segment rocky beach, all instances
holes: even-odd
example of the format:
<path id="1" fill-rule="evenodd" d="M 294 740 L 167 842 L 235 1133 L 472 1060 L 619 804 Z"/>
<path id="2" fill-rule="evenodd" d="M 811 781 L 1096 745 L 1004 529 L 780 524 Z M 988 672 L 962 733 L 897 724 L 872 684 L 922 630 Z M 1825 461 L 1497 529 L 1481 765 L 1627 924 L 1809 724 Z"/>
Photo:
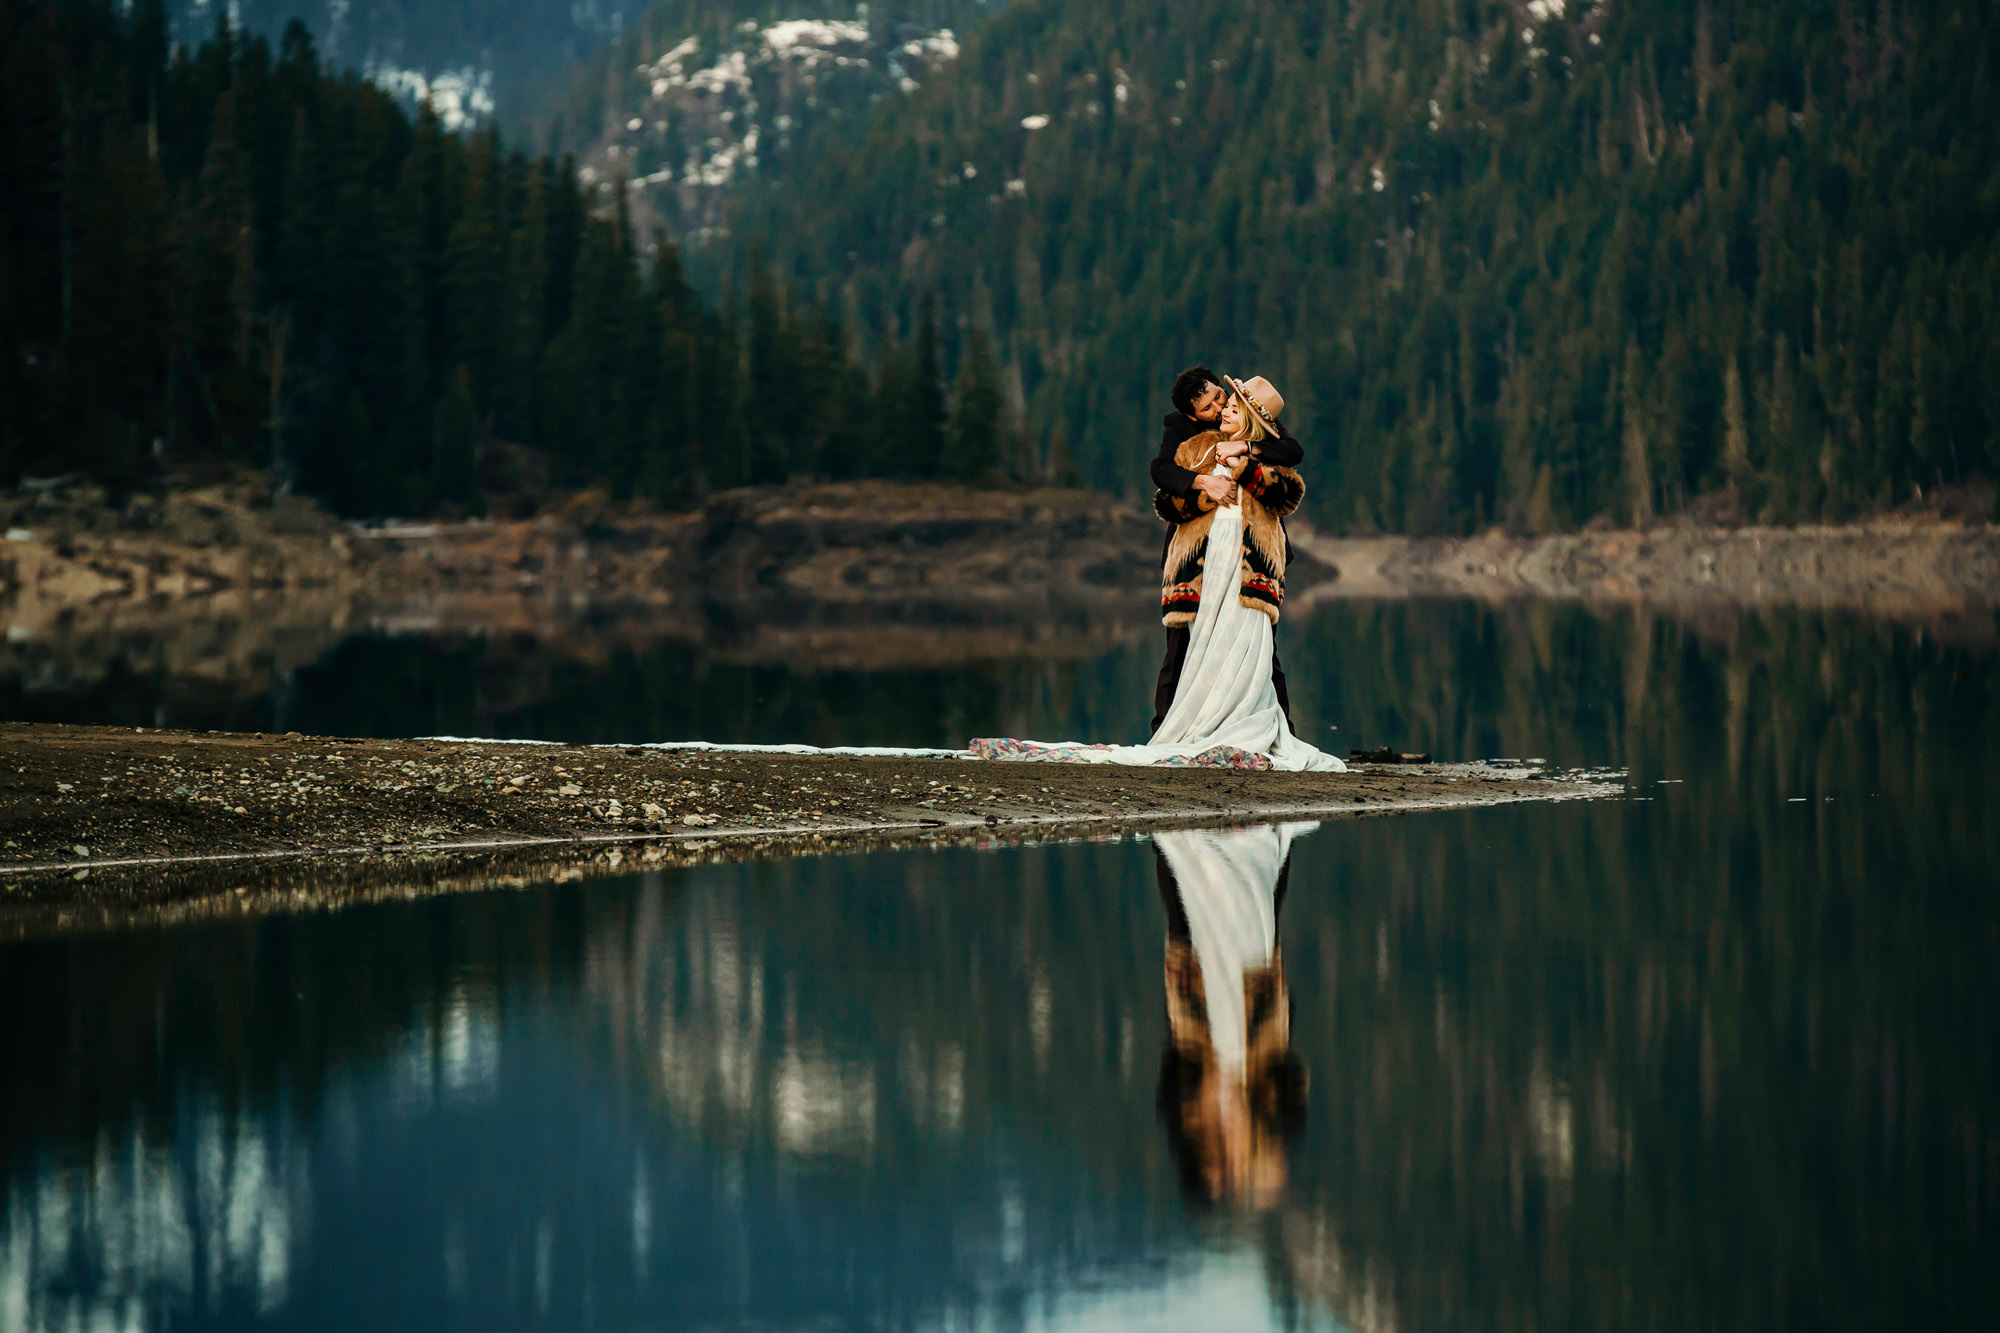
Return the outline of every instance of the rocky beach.
<path id="1" fill-rule="evenodd" d="M 1347 774 L 1289 774 L 979 761 L 967 758 L 431 740 L 380 740 L 0 724 L 0 916 L 156 906 L 212 887 L 216 871 L 238 886 L 268 887 L 299 862 L 476 860 L 524 854 L 602 866 L 713 854 L 771 854 L 933 838 L 1022 840 L 1266 819 L 1342 817 L 1536 800 L 1602 797 L 1622 791 L 1617 774 L 1549 772 L 1536 762 L 1519 764 L 1362 765 Z"/>

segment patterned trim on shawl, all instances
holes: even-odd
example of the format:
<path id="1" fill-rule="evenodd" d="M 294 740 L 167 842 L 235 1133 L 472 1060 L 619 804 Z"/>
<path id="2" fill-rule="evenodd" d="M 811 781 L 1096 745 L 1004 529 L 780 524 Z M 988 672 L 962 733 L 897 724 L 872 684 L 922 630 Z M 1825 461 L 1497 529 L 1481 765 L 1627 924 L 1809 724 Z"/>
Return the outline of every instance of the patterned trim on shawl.
<path id="1" fill-rule="evenodd" d="M 1086 757 L 1086 752 L 1108 750 L 1115 747 L 1101 744 L 1075 744 L 1053 745 L 1012 738 L 974 738 L 967 747 L 973 758 L 998 761 L 1027 761 L 1077 764 L 1094 762 Z M 1190 756 L 1167 756 L 1155 761 L 1151 767 L 1187 767 L 1249 771 L 1269 771 L 1272 767 L 1270 756 L 1229 746 L 1219 745 Z"/>
<path id="2" fill-rule="evenodd" d="M 1276 517 L 1284 518 L 1296 511 L 1303 499 L 1304 489 L 1303 481 L 1295 470 L 1275 467 L 1260 463 L 1242 481 L 1241 486 L 1253 495 Z"/>

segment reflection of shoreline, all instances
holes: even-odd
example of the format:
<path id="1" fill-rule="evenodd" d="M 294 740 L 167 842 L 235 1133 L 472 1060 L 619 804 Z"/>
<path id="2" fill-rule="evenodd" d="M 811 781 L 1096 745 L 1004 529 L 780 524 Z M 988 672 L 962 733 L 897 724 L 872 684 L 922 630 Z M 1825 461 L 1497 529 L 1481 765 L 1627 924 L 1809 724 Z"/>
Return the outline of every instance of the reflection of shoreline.
<path id="1" fill-rule="evenodd" d="M 117 510 L 87 492 L 42 504 L 0 501 L 0 615 L 32 630 L 93 610 L 228 606 L 232 601 L 309 594 L 403 606 L 477 605 L 478 622 L 553 609 L 633 604 L 686 619 L 694 606 L 779 599 L 808 606 L 897 608 L 915 603 L 980 612 L 1047 602 L 1108 607 L 1157 584 L 1157 521 L 1140 506 L 1078 491 L 969 488 L 866 482 L 725 492 L 690 513 L 660 513 L 580 495 L 558 510 L 530 518 L 365 526 L 343 523 L 301 499 L 242 484 L 134 500 Z"/>
<path id="2" fill-rule="evenodd" d="M 736 606 L 707 617 L 663 614 L 657 608 L 569 606 L 511 598 L 443 598 L 408 604 L 373 604 L 310 593 L 279 596 L 231 594 L 198 604 L 91 606 L 40 625 L 16 624 L 0 645 L 0 679 L 27 693 L 82 694 L 114 676 L 185 683 L 202 691 L 260 697 L 277 678 L 321 660 L 342 642 L 359 637 L 450 642 L 483 641 L 532 672 L 534 663 L 591 662 L 616 652 L 642 652 L 664 645 L 685 645 L 705 659 L 729 666 L 784 666 L 795 672 L 933 670 L 991 662 L 1087 660 L 1149 635 L 1156 627 L 1142 602 L 1120 617 L 1098 608 L 1066 614 L 1043 599 L 966 619 L 920 606 L 828 612 L 826 608 Z"/>
<path id="3" fill-rule="evenodd" d="M 165 685 L 214 705 L 255 698 L 356 635 L 477 639 L 504 644 L 527 665 L 598 660 L 616 652 L 684 643 L 723 665 L 781 665 L 796 671 L 931 669 L 1010 659 L 1076 660 L 1099 655 L 1147 628 L 1156 576 L 1157 522 L 1138 508 L 1075 491 L 995 491 L 878 482 L 726 492 L 691 513 L 662 514 L 577 496 L 563 509 L 528 519 L 364 526 L 342 523 L 297 497 L 270 494 L 251 480 L 162 496 L 135 496 L 120 510 L 87 489 L 37 502 L 0 500 L 0 627 L 0 692 L 56 698 L 112 690 L 125 702 Z M 91 704 L 76 720 L 109 721 Z"/>
<path id="4" fill-rule="evenodd" d="M 2000 601 L 2000 526 L 1886 521 L 1838 527 L 1720 529 L 1682 526 L 1517 538 L 1496 530 L 1469 538 L 1345 537 L 1317 534 L 1304 524 L 1294 524 L 1293 542 L 1316 561 L 1339 570 L 1338 579 L 1313 585 L 1287 608 L 1300 610 L 1343 598 L 1466 597 L 1486 601 L 1546 598 L 1632 603 L 1663 611 L 1785 607 L 1857 610 L 1896 619 L 1948 617 Z"/>

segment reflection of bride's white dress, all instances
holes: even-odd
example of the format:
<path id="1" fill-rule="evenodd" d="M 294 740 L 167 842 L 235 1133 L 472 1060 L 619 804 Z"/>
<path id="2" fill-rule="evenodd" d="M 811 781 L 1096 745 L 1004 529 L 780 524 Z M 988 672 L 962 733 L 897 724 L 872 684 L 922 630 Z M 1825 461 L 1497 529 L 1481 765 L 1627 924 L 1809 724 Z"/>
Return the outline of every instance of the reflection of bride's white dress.
<path id="1" fill-rule="evenodd" d="M 1247 1057 L 1248 1023 L 1244 978 L 1247 971 L 1270 966 L 1277 947 L 1276 885 L 1294 837 L 1318 826 L 1307 823 L 1234 830 L 1194 830 L 1157 833 L 1153 838 L 1173 874 L 1188 929 L 1188 939 L 1201 973 L 1209 1038 L 1219 1069 L 1239 1080 L 1244 1076 Z"/>
<path id="2" fill-rule="evenodd" d="M 1240 506 L 1223 506 L 1215 511 L 1204 563 L 1207 576 L 1175 697 L 1151 743 L 1136 746 L 1092 745 L 1070 742 L 973 742 L 974 752 L 997 758 L 1136 765 L 1185 764 L 1219 751 L 1267 757 L 1271 768 L 1290 771 L 1345 771 L 1346 764 L 1294 736 L 1272 686 L 1273 624 L 1263 613 L 1243 605 L 1239 597 L 1243 521 Z M 1218 589 L 1217 573 L 1229 571 L 1227 589 Z M 1226 475 L 1227 469 L 1218 463 L 1215 473 Z"/>

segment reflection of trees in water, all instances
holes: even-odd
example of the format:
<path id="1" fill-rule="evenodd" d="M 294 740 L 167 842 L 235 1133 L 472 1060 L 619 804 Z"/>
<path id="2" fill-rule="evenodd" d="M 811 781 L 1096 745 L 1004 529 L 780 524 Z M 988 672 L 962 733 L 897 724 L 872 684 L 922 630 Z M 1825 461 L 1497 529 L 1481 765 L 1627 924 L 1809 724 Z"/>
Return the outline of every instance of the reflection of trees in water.
<path id="1" fill-rule="evenodd" d="M 1714 610 L 1689 619 L 1626 606 L 1596 610 L 1577 603 L 1534 601 L 1504 604 L 1413 600 L 1331 606 L 1287 625 L 1281 642 L 1301 723 L 1338 724 L 1353 743 L 1388 743 L 1449 758 L 1544 756 L 1561 763 L 1635 764 L 1645 777 L 1804 778 L 1876 771 L 1908 776 L 1961 763 L 2000 727 L 1991 678 L 2000 636 L 2000 608 L 1970 613 L 1949 623 L 1909 625 L 1840 612 Z"/>
<path id="2" fill-rule="evenodd" d="M 1147 960 L 1160 926 L 1148 898 L 1129 893 L 1130 846 L 887 855 L 769 863 L 687 876 L 676 893 L 650 889 L 632 896 L 594 926 L 585 990 L 605 1020 L 606 1054 L 674 1123 L 697 1129 L 717 1147 L 848 1176 L 866 1172 L 870 1190 L 953 1191 L 990 1167 L 998 1140 L 1033 1146 L 1008 1169 L 1038 1175 L 1053 1197 L 1085 1178 L 1115 1195 L 1159 1182 L 1162 1163 L 1132 1128 L 1148 1117 L 1161 1022 Z"/>
<path id="3" fill-rule="evenodd" d="M 0 716 L 18 719 L 391 735 L 436 733 L 533 735 L 576 740 L 701 737 L 753 741 L 957 743 L 976 733 L 1125 737 L 1144 724 L 1159 642 L 1149 621 L 1105 623 L 1036 608 L 871 621 L 782 616 L 740 624 L 663 625 L 614 617 L 515 621 L 486 630 L 381 633 L 340 629 L 333 614 L 311 606 L 299 613 L 61 626 L 0 649 Z M 1816 776 L 1800 766 L 1829 745 L 1876 760 L 1913 783 L 1933 767 L 1934 746 L 1965 751 L 1975 740 L 1935 721 L 1978 695 L 1991 740 L 1990 667 L 2000 622 L 1991 611 L 1935 627 L 1896 625 L 1845 613 L 1715 611 L 1696 621 L 1627 608 L 1598 612 L 1573 603 L 1339 602 L 1287 622 L 1280 637 L 1302 733 L 1331 745 L 1387 743 L 1449 757 L 1544 755 L 1558 760 L 1720 771 Z"/>
<path id="4" fill-rule="evenodd" d="M 184 1308 L 215 1303 L 225 1292 L 268 1315 L 284 1304 L 310 1212 L 311 1173 L 288 1117 L 254 1117 L 207 1100 L 181 1111 L 175 1137 L 162 1141 L 137 1122 L 99 1136 L 86 1156 L 67 1158 L 8 1188 L 0 1205 L 0 1293 L 6 1293 L 11 1326 L 22 1330 L 144 1326 L 139 1311 L 164 1304 Z"/>
<path id="5" fill-rule="evenodd" d="M 2000 937 L 1984 850 L 1996 828 L 1983 759 L 2000 748 L 1985 655 L 1848 618 L 1766 617 L 1695 631 L 1626 614 L 1409 607 L 1297 628 L 1294 679 L 1320 680 L 1347 720 L 1403 699 L 1411 744 L 1633 763 L 1649 803 L 1511 809 L 1332 825 L 1296 850 L 1283 917 L 1292 1046 L 1313 1077 L 1305 1130 L 1288 1148 L 1287 1188 L 1258 1233 L 1277 1298 L 1330 1309 L 1355 1329 L 1631 1325 L 1965 1327 L 1992 1324 L 2000 1200 L 2000 1015 L 1987 969 Z M 715 1199 L 773 1198 L 768 1262 L 850 1263 L 879 1281 L 854 1310 L 959 1308 L 1109 1274 L 1158 1278 L 1188 1253 L 1173 1162 L 1157 1123 L 1161 927 L 1149 848 L 1129 845 L 834 858 L 256 922 L 10 946 L 0 967 L 0 1181 L 7 1256 L 32 1224 L 41 1252 L 171 1284 L 185 1267 L 166 1224 L 117 1219 L 206 1213 L 208 1181 L 256 1177 L 293 1227 L 337 1187 L 297 1165 L 332 1089 L 379 1070 L 418 1102 L 487 1097 L 506 1068 L 505 1014 L 592 1007 L 576 1041 L 619 1102 L 651 1112 L 643 1191 L 625 1139 L 582 1164 L 609 1180 L 603 1203 L 549 1175 L 519 1187 L 543 1212 L 501 1219 L 466 1255 L 532 1253 L 547 1216 L 567 1217 L 596 1252 L 629 1251 L 641 1201 L 654 1246 L 698 1243 Z M 254 1299 L 263 1252 L 229 1241 L 221 1212 L 188 1233 Z M 658 1139 L 691 1142 L 693 1162 L 668 1160 Z"/>
<path id="6" fill-rule="evenodd" d="M 785 1237 L 760 1243 L 758 1282 L 776 1291 L 799 1273 L 839 1272 L 847 1296 L 818 1295 L 817 1318 L 854 1308 L 873 1324 L 936 1319 L 942 1311 L 980 1318 L 1081 1288 L 1153 1285 L 1187 1253 L 1157 1142 L 1145 1134 L 1160 1027 L 1154 962 L 1159 923 L 1131 846 L 824 858 L 693 872 L 611 902 L 593 922 L 585 981 L 592 1059 L 677 1137 L 699 1145 L 702 1176 L 751 1199 L 780 1200 L 790 1219 Z M 701 1186 L 676 1206 L 701 1210 Z"/>
<path id="7" fill-rule="evenodd" d="M 0 1171 L 11 1171 L 31 1144 L 60 1153 L 132 1118 L 163 1125 L 177 1112 L 184 1088 L 204 1088 L 252 1108 L 283 1101 L 311 1116 L 333 1077 L 387 1060 L 409 1067 L 434 1059 L 442 1083 L 474 1077 L 479 1051 L 468 1045 L 503 994 L 518 1003 L 569 992 L 581 965 L 581 899 L 572 891 L 554 887 L 162 930 L 42 940 L 8 946 L 0 973 L 0 1031 L 9 1032 L 6 1080 L 0 1080 Z"/>
<path id="8" fill-rule="evenodd" d="M 956 744 L 975 734 L 1131 731 L 1150 669 L 1129 645 L 1154 646 L 1146 624 L 1002 620 L 992 623 L 759 624 L 742 629 L 614 621 L 396 633 L 341 628 L 331 621 L 197 620 L 50 634 L 0 648 L 0 717 L 21 720 L 394 736 L 425 734 L 523 735 L 580 741 L 695 738 L 759 742 Z"/>
<path id="9" fill-rule="evenodd" d="M 1147 898 L 1105 891 L 1127 847 L 766 865 L 224 925 L 22 945 L 9 950 L 2 1019 L 29 1038 L 8 1051 L 1 1254 L 37 1254 L 41 1267 L 21 1268 L 38 1320 L 119 1309 L 137 1291 L 147 1310 L 282 1298 L 309 1228 L 322 1246 L 353 1230 L 351 1212 L 311 1229 L 308 1216 L 350 1207 L 354 1181 L 315 1181 L 302 1146 L 349 1134 L 357 1095 L 406 1109 L 376 1120 L 370 1154 L 406 1155 L 425 1106 L 502 1097 L 512 1143 L 535 1143 L 548 1126 L 497 1078 L 508 1061 L 501 1014 L 546 1014 L 580 1035 L 592 1069 L 658 1112 L 695 1151 L 607 1142 L 588 1165 L 633 1202 L 596 1208 L 603 1191 L 544 1177 L 543 1148 L 474 1166 L 477 1173 L 376 1223 L 396 1252 L 453 1253 L 462 1279 L 534 1253 L 555 1216 L 557 1250 L 623 1251 L 684 1256 L 732 1243 L 728 1219 L 756 1236 L 760 1261 L 872 1272 L 850 1293 L 858 1313 L 978 1307 L 1117 1273 L 1150 1282 L 1175 1250 L 1146 1203 L 1160 1193 L 1143 1134 L 1158 1022 L 1137 968 L 1157 927 Z M 185 1248 L 167 1214 L 225 1200 L 213 1239 L 196 1229 L 194 1287 L 172 1276 Z M 450 1210 L 490 1189 L 501 1205 L 469 1220 Z M 222 1169 L 180 1148 L 191 1140 L 223 1142 Z M 556 1104 L 597 1106 L 598 1096 L 565 1086 Z M 776 1277 L 779 1306 L 810 1294 Z M 576 1023 L 576 999 L 596 1007 L 596 1020 Z M 727 1253 L 700 1262 L 722 1275 Z"/>
<path id="10" fill-rule="evenodd" d="M 0 970 L 0 1030 L 9 1033 L 0 1090 L 0 1291 L 19 1293 L 28 1327 L 129 1323 L 141 1309 L 214 1309 L 243 1300 L 266 1314 L 288 1299 L 316 1194 L 308 1145 L 323 1129 L 323 1102 L 334 1088 L 373 1069 L 410 1105 L 490 1095 L 499 1057 L 498 1008 L 502 995 L 527 996 L 567 988 L 579 965 L 571 895 L 542 890 L 209 926 L 187 932 L 141 931 L 12 945 Z"/>
<path id="11" fill-rule="evenodd" d="M 1857 788 L 1893 791 L 1903 779 L 1852 740 L 1898 720 L 1830 719 L 1816 740 L 1778 705 L 1746 710 L 1742 767 L 1705 780 L 1729 755 L 1704 756 L 1692 741 L 1679 751 L 1689 780 L 1646 803 L 1453 814 L 1415 825 L 1358 823 L 1317 838 L 1295 865 L 1285 953 L 1300 1011 L 1295 1036 L 1315 1074 L 1310 1130 L 1295 1157 L 1278 1261 L 1301 1287 L 1323 1286 L 1413 1329 L 1522 1326 L 1969 1327 L 1991 1322 L 2000 1209 L 2000 1023 L 1987 970 L 2000 925 L 1970 828 L 1991 828 L 1993 801 L 1973 764 L 1954 764 L 1939 689 L 1915 689 L 1937 770 L 1896 800 L 1851 800 Z M 1772 789 L 1791 773 L 1816 774 L 1839 799 L 1794 806 Z M 1978 709 L 1958 712 L 1959 725 L 1991 725 Z M 1772 773 L 1781 753 L 1801 766 Z"/>

